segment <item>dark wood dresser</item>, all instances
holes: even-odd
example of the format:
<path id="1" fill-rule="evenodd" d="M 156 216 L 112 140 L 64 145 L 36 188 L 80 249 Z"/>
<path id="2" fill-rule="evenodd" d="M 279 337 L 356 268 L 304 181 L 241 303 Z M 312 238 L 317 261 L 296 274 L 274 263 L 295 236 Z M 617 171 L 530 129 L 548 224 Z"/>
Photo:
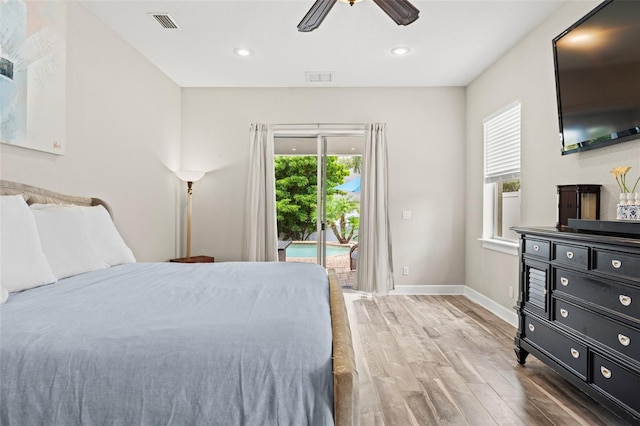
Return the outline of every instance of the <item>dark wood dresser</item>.
<path id="1" fill-rule="evenodd" d="M 529 227 L 513 227 L 520 236 L 520 278 L 519 295 L 516 308 L 520 320 L 515 342 L 516 355 L 520 364 L 524 364 L 529 353 L 544 362 L 577 387 L 633 424 L 640 424 L 640 239 L 565 229 Z"/>

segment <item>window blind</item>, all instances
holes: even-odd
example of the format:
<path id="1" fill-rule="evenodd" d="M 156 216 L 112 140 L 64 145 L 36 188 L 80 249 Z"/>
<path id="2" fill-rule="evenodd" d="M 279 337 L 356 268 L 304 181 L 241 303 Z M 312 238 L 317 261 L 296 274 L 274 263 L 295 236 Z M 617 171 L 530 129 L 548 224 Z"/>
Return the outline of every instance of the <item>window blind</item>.
<path id="1" fill-rule="evenodd" d="M 520 177 L 520 159 L 521 129 L 520 104 L 519 102 L 484 120 L 485 165 L 485 183 L 489 183 L 514 179 Z"/>

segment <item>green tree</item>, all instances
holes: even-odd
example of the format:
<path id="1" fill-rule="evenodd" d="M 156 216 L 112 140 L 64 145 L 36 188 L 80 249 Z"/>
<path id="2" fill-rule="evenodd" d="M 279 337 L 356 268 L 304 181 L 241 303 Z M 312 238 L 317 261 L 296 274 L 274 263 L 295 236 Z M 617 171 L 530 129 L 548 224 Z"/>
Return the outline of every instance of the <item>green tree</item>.
<path id="1" fill-rule="evenodd" d="M 276 206 L 279 238 L 304 241 L 316 230 L 317 178 L 317 156 L 276 156 L 274 162 L 276 185 Z M 344 177 L 349 175 L 348 169 L 337 161 L 337 157 L 327 157 L 327 196 L 329 197 L 338 191 L 331 189 L 344 182 Z"/>
<path id="2" fill-rule="evenodd" d="M 520 181 L 521 180 L 517 179 L 516 180 L 508 181 L 502 183 L 502 192 L 517 192 L 520 188 Z"/>
<path id="3" fill-rule="evenodd" d="M 359 202 L 348 198 L 335 195 L 327 199 L 327 207 L 326 211 L 328 223 L 339 243 L 347 245 L 359 228 Z M 347 216 L 351 213 L 356 213 L 358 214 Z"/>
<path id="4" fill-rule="evenodd" d="M 353 172 L 357 174 L 361 173 L 362 155 L 351 155 L 353 156 L 339 157 L 339 163 L 344 165 L 348 169 L 353 169 Z"/>

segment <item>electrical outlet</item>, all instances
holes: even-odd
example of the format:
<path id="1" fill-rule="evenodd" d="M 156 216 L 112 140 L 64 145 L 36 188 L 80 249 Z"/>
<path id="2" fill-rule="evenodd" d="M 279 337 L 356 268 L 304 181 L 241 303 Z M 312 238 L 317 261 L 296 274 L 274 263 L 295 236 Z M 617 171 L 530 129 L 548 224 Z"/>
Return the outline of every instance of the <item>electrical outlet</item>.
<path id="1" fill-rule="evenodd" d="M 403 274 L 404 276 L 408 276 L 409 274 L 409 268 L 408 266 L 404 266 L 403 269 Z"/>
<path id="2" fill-rule="evenodd" d="M 510 298 L 513 299 L 514 295 L 514 292 L 513 287 L 510 286 L 508 289 L 508 293 Z"/>
<path id="3" fill-rule="evenodd" d="M 402 210 L 402 219 L 405 220 L 410 220 L 412 217 L 412 212 L 408 210 L 404 210 L 403 212 Z"/>

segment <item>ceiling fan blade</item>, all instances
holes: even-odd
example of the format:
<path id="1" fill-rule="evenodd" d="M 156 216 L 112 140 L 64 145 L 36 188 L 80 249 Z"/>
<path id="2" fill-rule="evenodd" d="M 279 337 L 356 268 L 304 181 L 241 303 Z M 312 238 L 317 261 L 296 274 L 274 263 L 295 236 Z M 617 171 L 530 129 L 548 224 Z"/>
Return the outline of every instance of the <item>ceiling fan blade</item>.
<path id="1" fill-rule="evenodd" d="M 299 32 L 310 32 L 317 28 L 318 28 L 337 0 L 317 0 L 298 25 L 297 27 Z"/>
<path id="2" fill-rule="evenodd" d="M 418 19 L 419 15 L 419 10 L 406 0 L 373 0 L 381 9 L 399 25 L 408 25 Z"/>

